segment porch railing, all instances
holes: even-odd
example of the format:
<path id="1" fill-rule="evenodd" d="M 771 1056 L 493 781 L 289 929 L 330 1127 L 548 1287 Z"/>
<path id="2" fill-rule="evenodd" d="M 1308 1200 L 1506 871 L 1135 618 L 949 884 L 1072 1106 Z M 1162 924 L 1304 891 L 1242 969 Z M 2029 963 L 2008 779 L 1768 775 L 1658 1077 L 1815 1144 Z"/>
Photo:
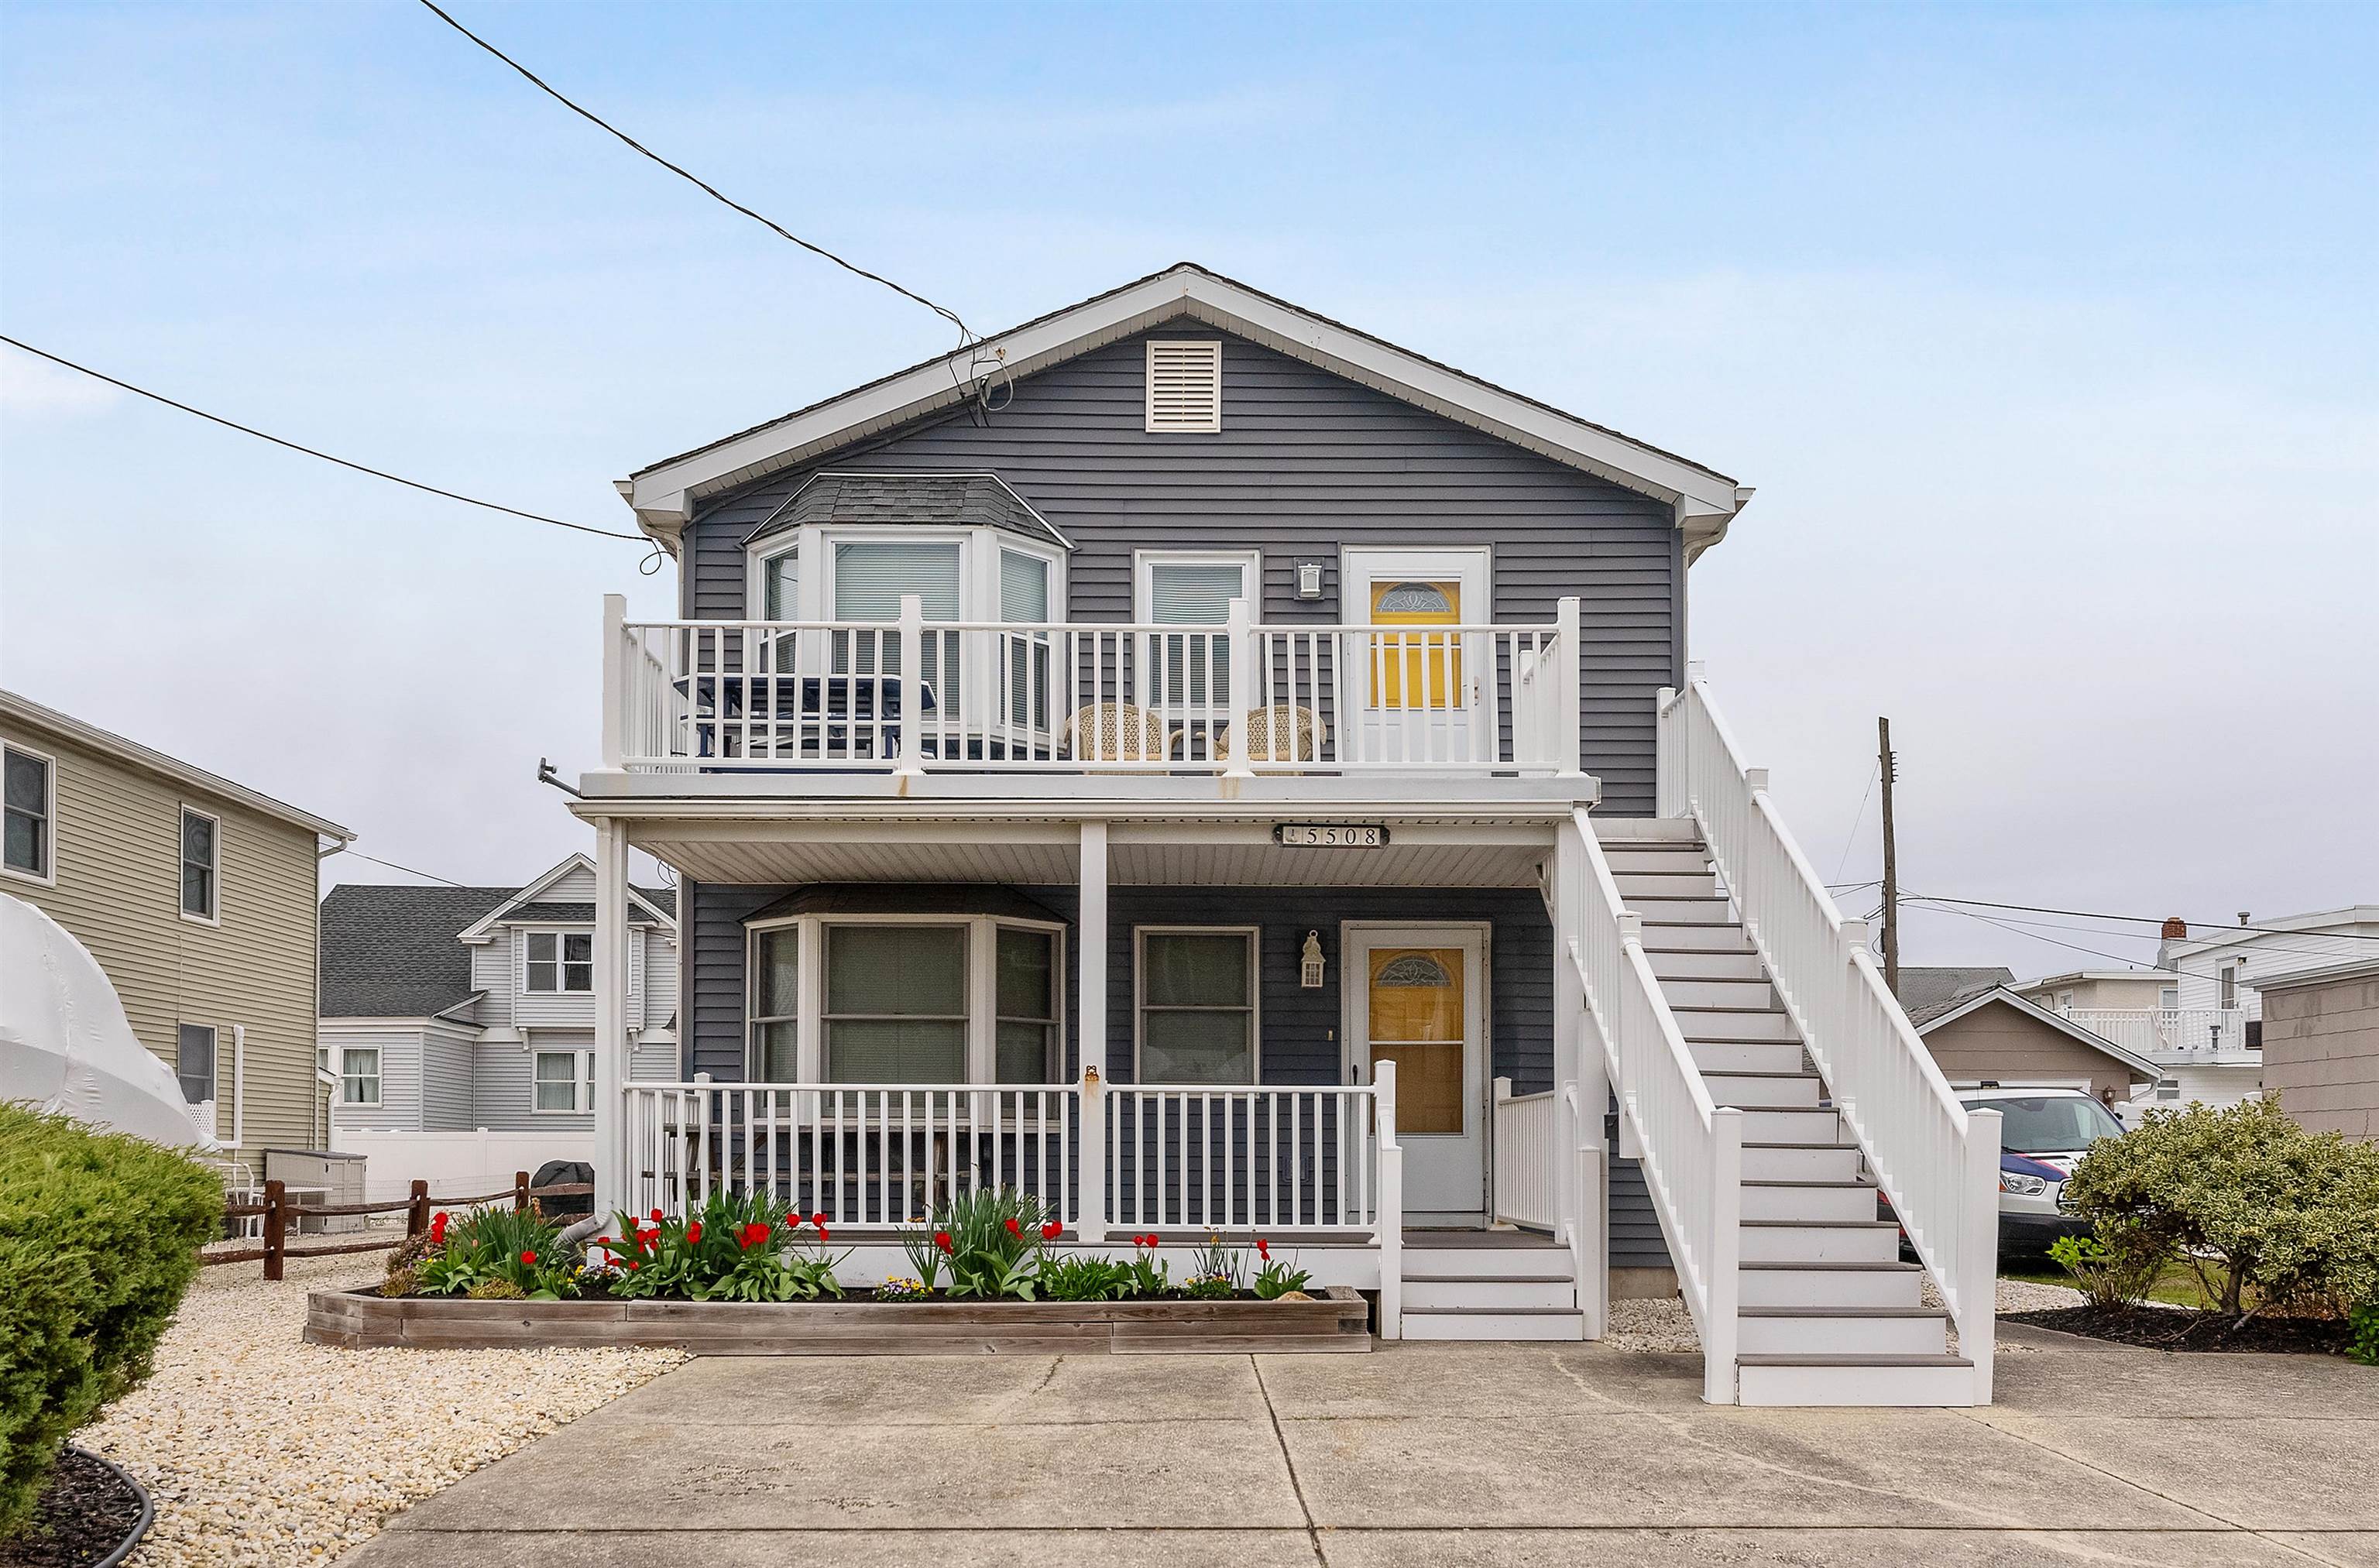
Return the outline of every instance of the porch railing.
<path id="1" fill-rule="evenodd" d="M 1069 1229 L 1102 1240 L 1110 1229 L 1378 1234 L 1401 1224 L 1401 1205 L 1383 1185 L 1382 1150 L 1393 1147 L 1393 1100 L 1388 1086 L 1221 1088 L 1151 1085 L 759 1084 L 700 1080 L 624 1084 L 625 1200 L 632 1212 L 683 1212 L 719 1191 L 765 1193 L 838 1226 L 870 1228 L 913 1224 L 951 1197 L 1008 1185 L 1039 1196 Z"/>
<path id="2" fill-rule="evenodd" d="M 1230 621 L 1217 625 L 924 621 L 912 597 L 898 622 L 684 621 L 629 623 L 616 597 L 607 599 L 606 766 L 709 771 L 1019 771 L 1177 774 L 1578 772 L 1578 600 L 1562 599 L 1553 623 L 1399 627 L 1248 624 L 1234 599 Z"/>
<path id="3" fill-rule="evenodd" d="M 1995 1328 L 1999 1115 L 1962 1106 L 1888 987 L 1866 945 L 1865 923 L 1844 920 L 1787 830 L 1768 793 L 1766 770 L 1747 768 L 1697 672 L 1684 691 L 1663 690 L 1658 707 L 1658 786 L 1661 815 L 1693 819 L 1775 986 L 1832 1094 L 1832 1103 L 1931 1275 L 1959 1331 L 1961 1351 L 1975 1364 L 1975 1403 L 1988 1404 Z"/>
<path id="4" fill-rule="evenodd" d="M 2071 1008 L 2061 1014 L 2075 1024 L 2088 1030 L 2133 1053 L 2153 1057 L 2198 1055 L 2209 1056 L 2250 1050 L 2249 1025 L 2258 1020 L 2256 1016 L 2239 1008 L 2119 1009 Z"/>
<path id="5" fill-rule="evenodd" d="M 1585 812 L 1579 811 L 1559 831 L 1579 838 L 1583 887 L 1562 886 L 1556 892 L 1592 1024 L 1620 1108 L 1623 1154 L 1638 1159 L 1706 1357 L 1704 1398 L 1711 1403 L 1734 1404 L 1738 1325 L 1743 1113 L 1715 1104 L 1643 949 L 1639 916 L 1624 909 L 1617 884 Z"/>
<path id="6" fill-rule="evenodd" d="M 1552 1091 L 1514 1096 L 1509 1078 L 1494 1080 L 1493 1122 L 1491 1133 L 1493 1217 L 1499 1222 L 1549 1230 L 1558 1227 L 1558 1185 L 1564 1170 L 1556 1150 L 1556 1094 Z"/>

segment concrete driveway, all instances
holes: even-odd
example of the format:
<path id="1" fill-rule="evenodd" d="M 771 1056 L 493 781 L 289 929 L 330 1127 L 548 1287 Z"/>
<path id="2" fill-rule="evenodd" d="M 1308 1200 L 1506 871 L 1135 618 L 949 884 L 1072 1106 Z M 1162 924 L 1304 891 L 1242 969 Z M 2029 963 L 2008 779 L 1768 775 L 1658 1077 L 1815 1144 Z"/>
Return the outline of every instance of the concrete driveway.
<path id="1" fill-rule="evenodd" d="M 1201 1560 L 1249 1565 L 1867 1563 L 2379 1564 L 2379 1372 L 2312 1357 L 2168 1357 L 2005 1325 L 1998 1405 L 1986 1411 L 1748 1411 L 1699 1405 L 1697 1359 L 1577 1346 L 1403 1345 L 1369 1356 L 873 1359 L 704 1358 L 657 1380 L 403 1514 L 347 1562 L 360 1568 L 598 1568 L 616 1564 L 1169 1564 Z"/>

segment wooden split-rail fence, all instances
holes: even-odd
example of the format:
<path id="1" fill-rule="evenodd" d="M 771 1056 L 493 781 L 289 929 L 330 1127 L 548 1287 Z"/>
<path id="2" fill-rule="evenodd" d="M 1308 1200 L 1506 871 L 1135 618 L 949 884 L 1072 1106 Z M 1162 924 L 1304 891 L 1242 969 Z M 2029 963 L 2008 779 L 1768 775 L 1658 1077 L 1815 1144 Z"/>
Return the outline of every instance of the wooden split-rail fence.
<path id="1" fill-rule="evenodd" d="M 592 1183 L 574 1183 L 531 1187 L 528 1172 L 520 1171 L 509 1188 L 479 1195 L 432 1197 L 426 1180 L 413 1180 L 407 1199 L 376 1203 L 306 1204 L 289 1201 L 283 1180 L 265 1181 L 261 1203 L 226 1203 L 223 1212 L 226 1222 L 261 1216 L 260 1247 L 204 1252 L 200 1260 L 207 1265 L 263 1261 L 265 1281 L 282 1281 L 285 1259 L 328 1256 L 390 1249 L 429 1230 L 433 1209 L 459 1209 L 510 1199 L 515 1210 L 525 1211 L 534 1200 L 592 1196 Z M 292 1219 L 374 1215 L 404 1212 L 405 1233 L 365 1241 L 291 1248 L 286 1243 Z"/>

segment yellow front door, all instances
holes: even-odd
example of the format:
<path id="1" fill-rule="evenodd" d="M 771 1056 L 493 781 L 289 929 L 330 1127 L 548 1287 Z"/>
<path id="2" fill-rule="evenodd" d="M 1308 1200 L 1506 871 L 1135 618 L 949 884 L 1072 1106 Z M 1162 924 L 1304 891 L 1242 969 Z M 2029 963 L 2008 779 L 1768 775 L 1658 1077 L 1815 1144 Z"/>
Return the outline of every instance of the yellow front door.
<path id="1" fill-rule="evenodd" d="M 1457 581 L 1380 581 L 1371 584 L 1371 624 L 1379 627 L 1410 629 L 1373 633 L 1371 666 L 1372 706 L 1383 709 L 1443 709 L 1463 705 L 1459 636 L 1445 629 L 1462 624 L 1462 585 Z"/>
<path id="2" fill-rule="evenodd" d="M 1369 954 L 1368 1031 L 1373 1063 L 1391 1061 L 1396 1065 L 1396 1123 L 1399 1134 L 1461 1136 L 1465 1131 L 1465 956 L 1460 948 L 1375 947 Z"/>

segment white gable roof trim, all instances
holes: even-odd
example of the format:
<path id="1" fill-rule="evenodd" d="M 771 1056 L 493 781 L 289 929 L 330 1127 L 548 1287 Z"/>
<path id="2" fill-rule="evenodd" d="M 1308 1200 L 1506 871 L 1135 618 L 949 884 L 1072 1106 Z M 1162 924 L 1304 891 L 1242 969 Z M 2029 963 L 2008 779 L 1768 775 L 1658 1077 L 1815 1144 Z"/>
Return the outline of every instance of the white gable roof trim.
<path id="1" fill-rule="evenodd" d="M 635 513 L 640 528 L 672 552 L 698 501 L 962 403 L 972 395 L 967 367 L 994 356 L 1018 379 L 1174 320 L 1193 319 L 1673 505 L 1690 557 L 1716 543 L 1753 493 L 1726 476 L 1437 363 L 1189 263 L 1182 264 L 988 339 L 964 353 L 928 361 L 792 414 L 641 470 L 615 486 Z"/>
<path id="2" fill-rule="evenodd" d="M 2003 1003 L 2037 1020 L 2052 1026 L 2085 1046 L 2119 1061 L 2136 1073 L 2152 1080 L 2160 1079 L 2164 1072 L 2155 1063 L 2120 1046 L 2110 1040 L 2031 1001 L 2004 985 L 1979 992 L 1961 1005 L 1917 1026 L 1920 1038 L 1993 1002 Z"/>
<path id="3" fill-rule="evenodd" d="M 459 941 L 476 946 L 491 940 L 496 927 L 504 923 L 513 911 L 537 902 L 541 895 L 572 874 L 582 871 L 592 876 L 596 871 L 591 857 L 583 852 L 574 852 L 457 935 Z M 674 934 L 678 926 L 672 916 L 649 905 L 632 887 L 627 893 L 632 907 L 645 911 L 656 923 Z"/>

